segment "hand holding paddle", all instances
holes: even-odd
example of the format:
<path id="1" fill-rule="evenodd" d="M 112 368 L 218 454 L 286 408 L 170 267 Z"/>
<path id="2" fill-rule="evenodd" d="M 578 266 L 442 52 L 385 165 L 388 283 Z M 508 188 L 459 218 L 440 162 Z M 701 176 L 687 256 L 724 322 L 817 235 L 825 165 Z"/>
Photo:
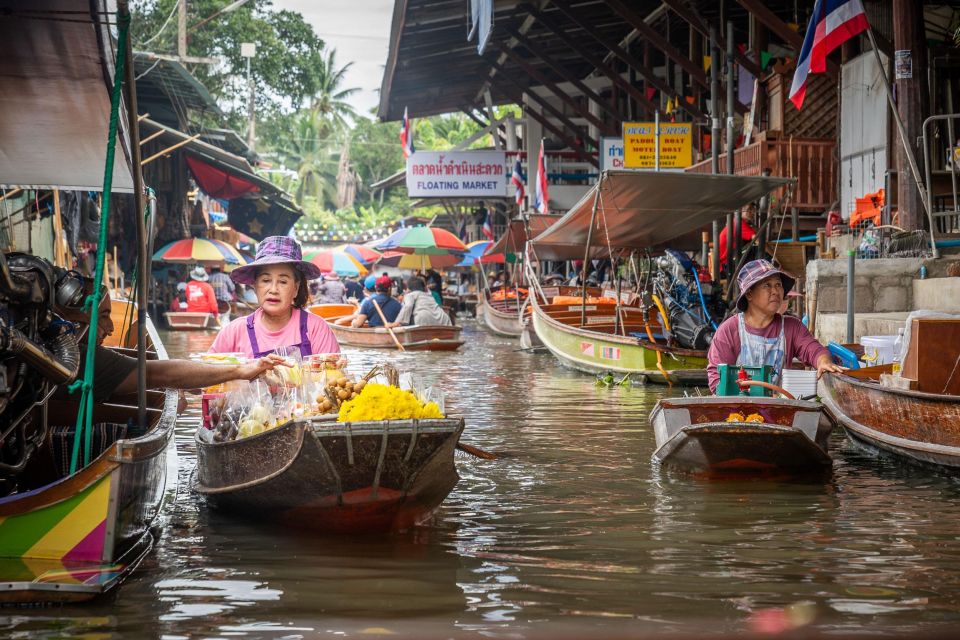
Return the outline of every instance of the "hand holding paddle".
<path id="1" fill-rule="evenodd" d="M 371 301 L 382 321 L 384 326 L 387 330 L 400 351 L 406 351 L 396 336 L 393 330 L 390 326 L 383 312 L 375 298 L 371 298 Z"/>

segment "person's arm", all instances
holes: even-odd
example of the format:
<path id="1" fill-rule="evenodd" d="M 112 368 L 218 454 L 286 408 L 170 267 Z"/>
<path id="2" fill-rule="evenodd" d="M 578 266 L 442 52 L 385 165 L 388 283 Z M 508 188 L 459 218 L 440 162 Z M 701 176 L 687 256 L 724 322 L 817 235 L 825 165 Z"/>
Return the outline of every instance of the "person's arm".
<path id="1" fill-rule="evenodd" d="M 233 380 L 252 380 L 267 371 L 273 370 L 277 366 L 288 366 L 285 359 L 273 353 L 251 362 L 239 365 L 219 365 L 180 359 L 170 360 L 147 360 L 147 388 L 193 389 L 206 387 Z M 117 387 L 113 393 L 120 394 L 134 393 L 137 389 L 137 372 L 135 368 Z"/>
<path id="2" fill-rule="evenodd" d="M 818 380 L 825 372 L 840 373 L 846 369 L 834 363 L 828 349 L 818 342 L 800 320 L 790 317 L 784 317 L 785 329 L 792 333 L 793 352 L 791 359 L 795 357 L 810 366 L 816 369 Z"/>
<path id="3" fill-rule="evenodd" d="M 237 287 L 231 278 L 226 278 L 225 282 L 227 289 L 230 294 L 231 298 L 236 299 L 236 291 Z"/>
<path id="4" fill-rule="evenodd" d="M 396 327 L 403 325 L 410 324 L 416 304 L 416 296 L 412 295 L 412 293 L 408 293 L 404 298 L 402 307 L 396 319 L 392 322 L 388 322 L 386 326 L 391 327 Z"/>
<path id="5" fill-rule="evenodd" d="M 707 354 L 708 364 L 707 371 L 710 390 L 715 393 L 720 377 L 718 368 L 719 364 L 735 364 L 738 358 L 740 346 L 736 322 L 736 316 L 732 316 L 733 324 L 729 319 L 720 325 L 712 340 Z"/>
<path id="6" fill-rule="evenodd" d="M 356 328 L 363 327 L 367 322 L 368 316 L 363 313 L 356 314 L 351 323 L 351 327 L 358 327 Z"/>

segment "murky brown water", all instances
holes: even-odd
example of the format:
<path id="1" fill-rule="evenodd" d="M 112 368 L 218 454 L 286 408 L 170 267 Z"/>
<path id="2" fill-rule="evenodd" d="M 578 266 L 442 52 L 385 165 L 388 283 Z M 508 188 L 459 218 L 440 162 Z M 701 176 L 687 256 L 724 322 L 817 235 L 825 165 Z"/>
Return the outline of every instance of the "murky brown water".
<path id="1" fill-rule="evenodd" d="M 662 388 L 596 388 L 591 378 L 559 367 L 550 354 L 518 352 L 518 342 L 489 336 L 469 323 L 464 333 L 469 343 L 461 353 L 424 355 L 350 351 L 351 367 L 360 372 L 383 357 L 419 372 L 448 391 L 448 411 L 467 417 L 464 441 L 501 454 L 496 462 L 457 455 L 461 481 L 430 526 L 390 537 L 344 538 L 303 535 L 210 513 L 185 486 L 194 464 L 192 434 L 198 413 L 191 411 L 178 428 L 180 494 L 166 514 L 159 548 L 114 598 L 91 606 L 31 611 L 0 610 L 0 634 L 23 637 L 82 635 L 299 638 L 330 634 L 352 637 L 390 634 L 451 637 L 604 636 L 650 633 L 740 632 L 798 626 L 832 632 L 945 630 L 960 625 L 960 481 L 945 475 L 906 467 L 856 451 L 837 433 L 834 438 L 836 460 L 833 478 L 824 483 L 702 481 L 651 466 L 654 439 L 646 419 Z M 166 336 L 172 355 L 204 350 L 212 335 L 181 333 Z"/>

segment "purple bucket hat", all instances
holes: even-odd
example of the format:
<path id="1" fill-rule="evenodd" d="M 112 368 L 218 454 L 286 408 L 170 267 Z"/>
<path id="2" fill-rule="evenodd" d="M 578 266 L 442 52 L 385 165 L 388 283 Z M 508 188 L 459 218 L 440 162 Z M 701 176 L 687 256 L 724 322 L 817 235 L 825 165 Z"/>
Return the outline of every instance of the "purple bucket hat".
<path id="1" fill-rule="evenodd" d="M 311 280 L 321 277 L 321 272 L 317 266 L 302 259 L 302 251 L 299 243 L 294 239 L 287 236 L 270 236 L 261 241 L 258 246 L 255 260 L 251 263 L 234 269 L 230 275 L 232 280 L 238 284 L 253 285 L 257 268 L 265 265 L 278 264 L 291 264 L 304 275 L 307 280 Z"/>
<path id="2" fill-rule="evenodd" d="M 785 297 L 795 285 L 795 278 L 766 260 L 754 260 L 744 265 L 737 276 L 738 288 L 740 292 L 736 306 L 739 311 L 745 311 L 747 307 L 746 293 L 752 287 L 759 282 L 773 275 L 779 275 L 783 284 Z"/>

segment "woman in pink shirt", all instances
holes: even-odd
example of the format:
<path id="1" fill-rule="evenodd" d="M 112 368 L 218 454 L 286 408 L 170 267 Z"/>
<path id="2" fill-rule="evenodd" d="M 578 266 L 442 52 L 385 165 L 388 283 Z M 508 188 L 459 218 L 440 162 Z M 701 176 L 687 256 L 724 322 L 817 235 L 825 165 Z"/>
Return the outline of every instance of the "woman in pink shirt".
<path id="1" fill-rule="evenodd" d="M 255 262 L 233 270 L 231 277 L 236 284 L 252 285 L 260 307 L 251 315 L 233 320 L 221 330 L 210 349 L 212 353 L 240 352 L 250 357 L 259 358 L 281 347 L 289 348 L 298 347 L 302 356 L 326 353 L 339 353 L 340 348 L 335 336 L 324 320 L 304 309 L 308 298 L 307 280 L 318 278 L 321 274 L 316 266 L 303 260 L 300 245 L 294 239 L 284 236 L 271 236 L 259 243 Z"/>
<path id="2" fill-rule="evenodd" d="M 740 294 L 736 304 L 740 313 L 726 319 L 719 327 L 711 343 L 708 353 L 708 381 L 711 391 L 715 392 L 719 382 L 718 364 L 753 366 L 771 365 L 773 372 L 773 383 L 779 385 L 783 371 L 795 358 L 816 369 L 819 378 L 824 372 L 842 372 L 842 368 L 834 364 L 827 349 L 814 338 L 798 318 L 779 314 L 784 298 L 794 285 L 796 280 L 766 260 L 755 260 L 744 265 L 737 277 Z"/>

